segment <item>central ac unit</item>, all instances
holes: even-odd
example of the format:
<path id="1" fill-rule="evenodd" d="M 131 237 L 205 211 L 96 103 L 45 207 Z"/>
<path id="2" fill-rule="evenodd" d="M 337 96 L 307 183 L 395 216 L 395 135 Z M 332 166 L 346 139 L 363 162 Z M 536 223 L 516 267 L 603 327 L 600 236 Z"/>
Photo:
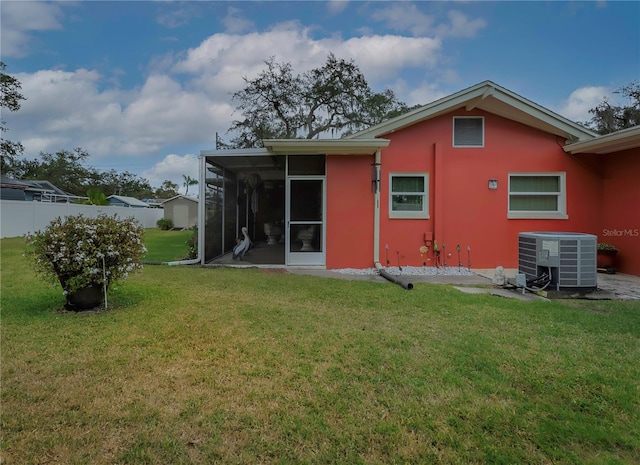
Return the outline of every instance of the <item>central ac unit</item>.
<path id="1" fill-rule="evenodd" d="M 524 232 L 519 234 L 519 272 L 525 274 L 528 281 L 533 281 L 546 275 L 549 282 L 550 289 L 556 290 L 581 288 L 582 289 L 595 289 L 597 285 L 597 237 L 591 234 L 564 232 Z"/>

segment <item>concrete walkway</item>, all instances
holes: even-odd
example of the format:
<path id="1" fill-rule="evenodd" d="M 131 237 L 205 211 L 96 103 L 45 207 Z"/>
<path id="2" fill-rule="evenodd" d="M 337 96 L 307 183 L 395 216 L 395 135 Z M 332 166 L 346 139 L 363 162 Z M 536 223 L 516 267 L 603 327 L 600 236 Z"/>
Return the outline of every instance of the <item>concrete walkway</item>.
<path id="1" fill-rule="evenodd" d="M 493 294 L 507 297 L 513 293 L 520 294 L 514 291 L 508 291 L 491 285 L 495 269 L 472 269 L 474 276 L 455 276 L 441 275 L 419 276 L 401 276 L 406 280 L 414 284 L 418 283 L 449 284 L 459 287 L 468 286 L 473 287 L 484 286 L 493 290 Z M 611 298 L 625 300 L 640 300 L 640 277 L 631 275 L 617 273 L 612 275 L 598 273 L 598 293 L 601 298 Z M 308 267 L 286 267 L 286 271 L 293 274 L 309 275 L 327 278 L 350 280 L 358 280 L 392 284 L 380 275 L 365 275 L 347 274 L 335 271 Z M 516 269 L 505 269 L 505 277 L 514 278 L 517 271 Z M 524 299 L 538 298 L 529 294 L 530 297 Z"/>
<path id="2" fill-rule="evenodd" d="M 611 274 L 597 273 L 597 282 L 598 292 L 614 294 L 612 298 L 624 300 L 640 300 L 640 277 L 621 273 Z M 477 274 L 491 280 L 495 272 L 493 269 L 481 269 L 477 270 L 472 270 Z M 518 269 L 504 269 L 506 278 L 514 278 Z"/>

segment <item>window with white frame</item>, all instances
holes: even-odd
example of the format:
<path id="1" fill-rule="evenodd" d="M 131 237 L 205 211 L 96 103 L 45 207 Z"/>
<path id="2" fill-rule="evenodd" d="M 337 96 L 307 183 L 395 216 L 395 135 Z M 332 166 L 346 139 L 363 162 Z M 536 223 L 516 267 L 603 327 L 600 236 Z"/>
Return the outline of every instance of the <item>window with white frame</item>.
<path id="1" fill-rule="evenodd" d="M 509 183 L 508 218 L 547 218 L 566 219 L 566 198 L 565 173 L 515 173 L 509 175 Z"/>
<path id="2" fill-rule="evenodd" d="M 484 147 L 484 117 L 453 117 L 453 147 Z"/>
<path id="3" fill-rule="evenodd" d="M 418 174 L 390 173 L 389 218 L 429 218 L 428 203 L 428 174 L 424 173 Z"/>

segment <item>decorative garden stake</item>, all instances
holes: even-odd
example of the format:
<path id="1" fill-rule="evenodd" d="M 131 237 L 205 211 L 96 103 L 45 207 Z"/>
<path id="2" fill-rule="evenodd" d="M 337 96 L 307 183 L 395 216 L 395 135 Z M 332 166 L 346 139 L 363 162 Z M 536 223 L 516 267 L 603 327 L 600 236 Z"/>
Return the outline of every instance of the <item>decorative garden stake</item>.
<path id="1" fill-rule="evenodd" d="M 471 249 L 469 244 L 467 247 L 468 261 L 468 269 L 470 272 L 471 262 L 470 257 L 470 253 Z"/>
<path id="2" fill-rule="evenodd" d="M 461 272 L 461 266 L 462 266 L 460 254 L 461 248 L 460 244 L 459 243 L 456 247 L 458 258 L 458 262 L 459 272 Z"/>
<path id="3" fill-rule="evenodd" d="M 106 269 L 105 258 L 106 257 L 102 256 L 103 274 L 104 283 L 103 284 L 104 299 L 105 305 L 105 309 L 108 309 L 107 292 L 107 286 Z"/>
<path id="4" fill-rule="evenodd" d="M 424 245 L 419 248 L 420 254 L 423 259 L 423 266 L 426 267 L 426 259 L 424 258 L 427 253 L 428 253 L 428 248 L 426 245 Z"/>
<path id="5" fill-rule="evenodd" d="M 443 263 L 444 267 L 448 266 L 447 265 L 447 257 L 445 251 L 446 246 L 444 242 L 442 245 L 442 253 L 444 258 Z"/>
<path id="6" fill-rule="evenodd" d="M 385 245 L 386 261 L 386 265 L 388 266 L 390 265 L 390 261 L 388 255 L 389 249 L 389 245 L 387 244 Z"/>
<path id="7" fill-rule="evenodd" d="M 434 245 L 434 251 L 436 262 L 436 267 L 439 268 L 440 264 L 440 250 L 439 248 L 436 240 L 433 241 Z"/>
<path id="8" fill-rule="evenodd" d="M 400 254 L 398 249 L 397 251 L 397 258 L 399 271 L 402 271 L 402 268 L 400 264 Z"/>

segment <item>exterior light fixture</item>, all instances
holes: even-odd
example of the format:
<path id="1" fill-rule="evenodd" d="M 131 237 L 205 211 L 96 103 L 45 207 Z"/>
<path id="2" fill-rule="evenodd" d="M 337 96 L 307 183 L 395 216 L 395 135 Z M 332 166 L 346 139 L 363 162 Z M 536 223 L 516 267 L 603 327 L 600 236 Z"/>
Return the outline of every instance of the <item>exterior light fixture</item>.
<path id="1" fill-rule="evenodd" d="M 488 182 L 488 188 L 491 190 L 496 190 L 498 187 L 498 180 L 496 179 L 489 179 Z"/>
<path id="2" fill-rule="evenodd" d="M 371 192 L 375 194 L 375 193 L 380 192 L 380 163 L 373 163 L 372 165 L 371 178 Z"/>

